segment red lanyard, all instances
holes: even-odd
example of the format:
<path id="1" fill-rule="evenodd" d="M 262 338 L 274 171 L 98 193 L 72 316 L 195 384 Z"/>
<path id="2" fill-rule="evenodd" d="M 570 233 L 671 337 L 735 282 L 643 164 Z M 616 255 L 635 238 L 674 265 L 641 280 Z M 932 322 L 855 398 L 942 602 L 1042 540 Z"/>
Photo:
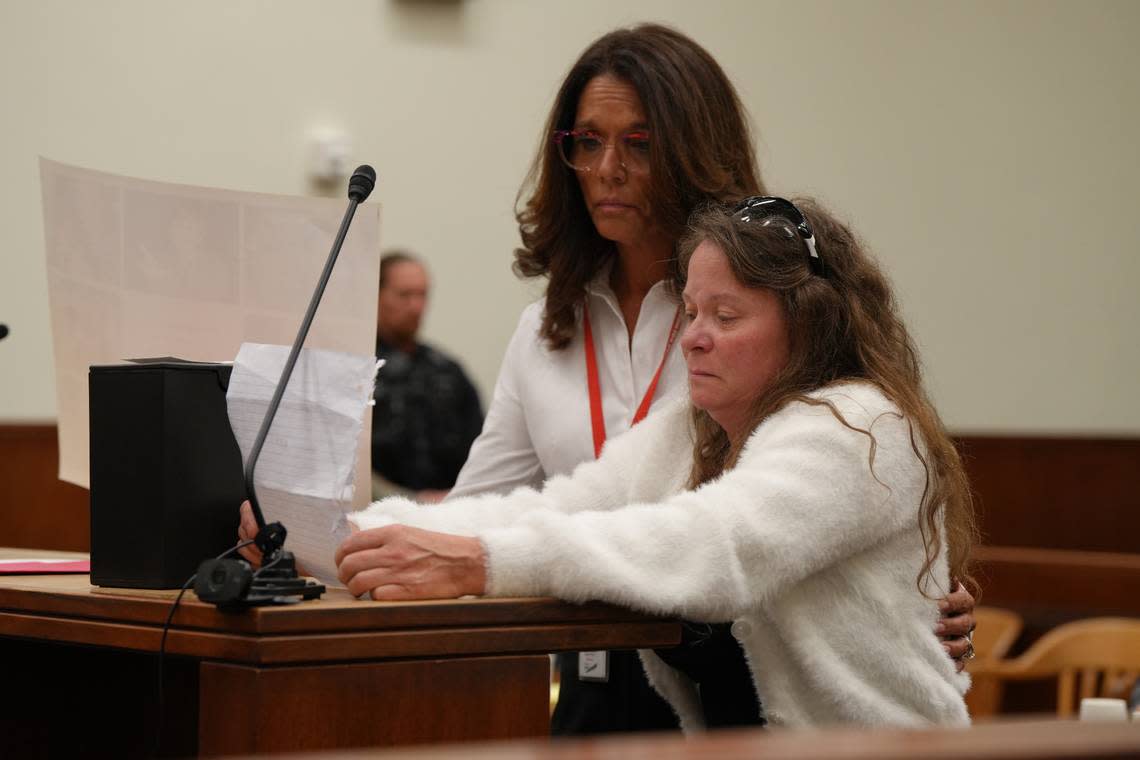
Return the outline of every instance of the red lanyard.
<path id="1" fill-rule="evenodd" d="M 605 424 L 597 365 L 596 353 L 589 316 L 588 307 L 583 303 L 583 325 L 585 348 L 588 391 L 595 457 L 599 457 L 606 439 Z M 633 418 L 631 427 L 644 419 L 648 413 L 663 369 L 680 327 L 681 310 L 678 306 L 666 343 L 661 361 Z"/>

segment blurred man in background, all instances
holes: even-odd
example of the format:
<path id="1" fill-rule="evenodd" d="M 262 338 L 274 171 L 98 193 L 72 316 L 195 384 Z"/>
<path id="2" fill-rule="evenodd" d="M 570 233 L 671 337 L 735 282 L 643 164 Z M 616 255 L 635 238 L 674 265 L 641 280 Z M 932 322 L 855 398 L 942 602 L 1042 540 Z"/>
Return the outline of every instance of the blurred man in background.
<path id="1" fill-rule="evenodd" d="M 481 431 L 483 416 L 477 392 L 459 364 L 436 349 L 416 340 L 427 304 L 430 285 L 427 269 L 417 257 L 405 251 L 391 251 L 382 256 L 380 267 L 376 355 L 386 361 L 378 376 L 372 422 L 373 497 L 408 492 L 423 501 L 440 501 L 452 487 L 473 441 Z"/>

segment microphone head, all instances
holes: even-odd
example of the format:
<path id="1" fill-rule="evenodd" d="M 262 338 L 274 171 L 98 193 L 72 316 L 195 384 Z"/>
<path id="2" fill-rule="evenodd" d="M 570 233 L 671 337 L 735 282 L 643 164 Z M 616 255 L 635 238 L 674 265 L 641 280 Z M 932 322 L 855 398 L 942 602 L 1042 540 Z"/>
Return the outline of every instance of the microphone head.
<path id="1" fill-rule="evenodd" d="M 368 165 L 360 165 L 354 172 L 349 180 L 348 195 L 349 199 L 359 202 L 363 202 L 373 190 L 376 179 L 376 174 L 373 168 Z"/>
<path id="2" fill-rule="evenodd" d="M 4 324 L 0 324 L 0 340 L 7 336 L 9 332 L 9 328 Z"/>

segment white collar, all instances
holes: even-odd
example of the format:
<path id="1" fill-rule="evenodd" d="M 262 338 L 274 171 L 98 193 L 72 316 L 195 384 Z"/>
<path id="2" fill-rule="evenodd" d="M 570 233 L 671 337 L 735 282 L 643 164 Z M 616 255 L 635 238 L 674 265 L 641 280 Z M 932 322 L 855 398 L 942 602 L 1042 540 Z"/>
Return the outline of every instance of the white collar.
<path id="1" fill-rule="evenodd" d="M 586 293 L 601 299 L 609 305 L 619 317 L 622 313 L 620 306 L 610 284 L 610 280 L 617 253 L 609 257 L 596 274 L 585 286 Z M 647 292 L 645 297 L 646 301 L 658 292 L 662 297 L 666 297 L 665 286 L 666 288 L 665 278 L 654 284 Z"/>

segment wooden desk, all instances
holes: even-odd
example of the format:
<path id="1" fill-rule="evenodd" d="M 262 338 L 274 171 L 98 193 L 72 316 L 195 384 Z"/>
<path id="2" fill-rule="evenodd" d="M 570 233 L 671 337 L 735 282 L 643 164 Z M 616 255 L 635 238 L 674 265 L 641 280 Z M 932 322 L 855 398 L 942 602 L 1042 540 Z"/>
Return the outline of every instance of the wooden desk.
<path id="1" fill-rule="evenodd" d="M 550 599 L 477 599 L 439 602 L 379 603 L 355 601 L 344 591 L 330 591 L 323 599 L 292 606 L 225 614 L 186 593 L 167 638 L 163 704 L 159 708 L 156 665 L 162 627 L 176 592 L 93 589 L 86 575 L 0 576 L 0 648 L 5 676 L 0 714 L 0 756 L 99 754 L 120 757 L 150 754 L 161 720 L 163 755 L 214 755 L 545 736 L 548 730 L 549 652 L 672 645 L 680 641 L 680 625 L 600 604 L 577 606 Z"/>
<path id="2" fill-rule="evenodd" d="M 1115 760 L 1140 757 L 1140 725 L 1132 723 L 1085 723 L 1037 719 L 984 724 L 968 728 L 894 729 L 835 728 L 807 731 L 769 730 L 716 731 L 693 737 L 661 734 L 602 737 L 586 740 L 547 742 L 523 741 L 388 751 L 366 755 L 377 760 L 580 760 L 710 760 L 714 758 L 762 758 L 766 760 L 1002 760 Z M 319 756 L 328 760 L 362 760 L 364 753 L 342 752 Z"/>

